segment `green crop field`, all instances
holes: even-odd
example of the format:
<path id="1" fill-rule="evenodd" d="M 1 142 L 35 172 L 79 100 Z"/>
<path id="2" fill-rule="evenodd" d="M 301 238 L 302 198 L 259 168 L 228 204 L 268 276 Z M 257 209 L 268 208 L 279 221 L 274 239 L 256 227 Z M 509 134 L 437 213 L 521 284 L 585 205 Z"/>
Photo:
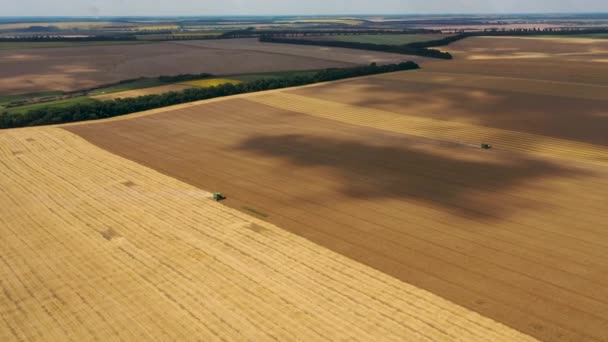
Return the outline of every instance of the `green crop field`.
<path id="1" fill-rule="evenodd" d="M 27 105 L 16 107 L 6 109 L 7 112 L 14 113 L 23 114 L 31 110 L 40 108 L 51 107 L 58 108 L 67 107 L 78 103 L 83 104 L 94 102 L 97 101 L 85 96 L 79 96 L 81 97 L 76 97 L 62 100 L 52 101 Z"/>
<path id="2" fill-rule="evenodd" d="M 58 96 L 63 94 L 63 92 L 59 91 L 48 91 L 50 92 L 45 92 L 26 94 L 6 96 L 0 96 L 0 108 L 14 101 L 16 101 L 34 98 L 39 98 L 53 96 Z"/>

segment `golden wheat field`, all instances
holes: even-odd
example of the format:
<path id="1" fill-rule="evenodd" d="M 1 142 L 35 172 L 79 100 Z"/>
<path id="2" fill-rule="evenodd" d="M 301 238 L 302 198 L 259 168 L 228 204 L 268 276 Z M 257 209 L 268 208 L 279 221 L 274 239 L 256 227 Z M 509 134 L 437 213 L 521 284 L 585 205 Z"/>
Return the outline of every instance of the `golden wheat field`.
<path id="1" fill-rule="evenodd" d="M 495 341 L 532 340 L 526 336 L 420 289 L 413 287 L 273 226 L 212 201 L 209 193 L 107 152 L 62 129 L 56 128 L 35 128 L 0 132 L 0 230 L 2 237 L 0 248 L 0 341 L 176 340 L 348 340 L 426 341 L 432 340 Z"/>

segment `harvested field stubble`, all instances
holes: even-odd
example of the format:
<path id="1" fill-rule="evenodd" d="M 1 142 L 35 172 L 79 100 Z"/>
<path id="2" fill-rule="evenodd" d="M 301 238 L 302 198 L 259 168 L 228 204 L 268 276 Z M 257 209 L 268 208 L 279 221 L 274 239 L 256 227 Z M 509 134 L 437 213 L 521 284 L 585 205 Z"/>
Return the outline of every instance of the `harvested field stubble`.
<path id="1" fill-rule="evenodd" d="M 3 242 L 0 246 L 0 319 L 0 341 L 47 340 L 222 340 L 340 340 L 430 341 L 434 340 L 525 341 L 533 339 L 429 293 L 385 275 L 268 224 L 212 201 L 209 193 L 102 150 L 58 127 L 0 131 L 0 231 Z"/>

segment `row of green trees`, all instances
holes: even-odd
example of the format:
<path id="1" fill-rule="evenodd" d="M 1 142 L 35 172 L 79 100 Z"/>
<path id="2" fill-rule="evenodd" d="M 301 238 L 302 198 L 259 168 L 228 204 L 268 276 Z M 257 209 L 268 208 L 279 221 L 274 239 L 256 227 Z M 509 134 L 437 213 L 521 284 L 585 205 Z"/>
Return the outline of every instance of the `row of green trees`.
<path id="1" fill-rule="evenodd" d="M 173 92 L 157 95 L 149 95 L 135 98 L 119 99 L 107 101 L 98 101 L 88 104 L 75 104 L 66 108 L 48 107 L 32 110 L 22 114 L 7 112 L 0 114 L 0 128 L 10 128 L 63 123 L 107 118 L 162 107 L 205 99 L 258 91 L 303 85 L 360 76 L 405 70 L 418 69 L 418 65 L 413 62 L 405 62 L 397 64 L 381 65 L 372 64 L 358 67 L 322 70 L 311 75 L 299 75 L 282 78 L 268 78 L 240 84 L 227 84 L 206 88 L 193 88 L 178 92 Z"/>
<path id="2" fill-rule="evenodd" d="M 417 42 L 408 44 L 409 47 L 418 48 L 427 48 L 431 47 L 444 46 L 456 41 L 470 37 L 483 36 L 557 36 L 570 35 L 574 36 L 578 35 L 601 34 L 608 34 L 608 29 L 604 28 L 600 28 L 596 29 L 527 29 L 489 30 L 474 32 L 467 32 L 454 35 L 439 39 L 422 42 Z"/>
<path id="3" fill-rule="evenodd" d="M 408 44 L 404 45 L 394 45 L 376 44 L 355 42 L 337 41 L 305 40 L 307 39 L 280 38 L 270 35 L 260 37 L 260 42 L 278 43 L 304 45 L 324 46 L 346 48 L 365 50 L 378 51 L 402 54 L 413 55 L 443 59 L 452 59 L 452 54 L 433 49 L 414 47 Z"/>
<path id="4" fill-rule="evenodd" d="M 604 28 L 598 28 L 596 29 L 546 29 L 542 30 L 532 29 L 488 30 L 477 32 L 466 32 L 434 40 L 421 42 L 417 42 L 401 45 L 391 45 L 351 42 L 335 41 L 310 40 L 299 38 L 287 38 L 278 36 L 274 34 L 268 34 L 260 37 L 260 41 L 264 42 L 306 45 L 324 46 L 348 48 L 396 53 L 444 59 L 452 59 L 452 54 L 429 48 L 433 47 L 444 46 L 449 44 L 469 37 L 482 36 L 520 36 L 543 35 L 581 35 L 603 33 L 608 33 L 608 29 Z"/>

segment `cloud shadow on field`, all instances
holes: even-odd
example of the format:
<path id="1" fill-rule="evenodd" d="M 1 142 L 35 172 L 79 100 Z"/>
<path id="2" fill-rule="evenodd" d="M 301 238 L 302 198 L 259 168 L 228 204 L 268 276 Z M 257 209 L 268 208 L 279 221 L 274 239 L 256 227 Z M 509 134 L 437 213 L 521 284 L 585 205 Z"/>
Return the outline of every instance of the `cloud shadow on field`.
<path id="1" fill-rule="evenodd" d="M 604 100 L 564 97 L 512 91 L 491 89 L 481 86 L 462 86 L 456 82 L 439 84 L 411 82 L 406 79 L 396 80 L 376 78 L 321 86 L 313 88 L 293 91 L 297 94 L 368 108 L 373 108 L 407 115 L 424 117 L 450 121 L 454 120 L 469 124 L 518 131 L 599 145 L 608 146 L 608 102 Z"/>
<path id="2" fill-rule="evenodd" d="M 517 197 L 504 193 L 511 188 L 548 177 L 577 177 L 583 175 L 583 171 L 571 169 L 540 159 L 531 159 L 522 155 L 505 154 L 504 158 L 493 155 L 494 151 L 488 151 L 465 148 L 459 145 L 435 142 L 422 144 L 414 138 L 406 137 L 394 140 L 387 144 L 368 144 L 360 140 L 329 138 L 325 136 L 303 135 L 262 135 L 246 139 L 236 148 L 264 158 L 280 159 L 282 164 L 295 170 L 293 179 L 288 180 L 297 188 L 305 188 L 311 177 L 318 180 L 317 186 L 328 186 L 321 193 L 326 192 L 329 198 L 334 190 L 353 199 L 406 199 L 423 202 L 446 211 L 480 219 L 501 219 L 519 209 L 538 207 L 539 202 Z M 312 199 L 324 201 L 316 189 Z M 303 194 L 292 194 L 291 187 L 280 190 L 294 196 Z M 334 180 L 336 187 L 327 185 L 328 179 Z M 300 178 L 297 174 L 306 174 L 306 178 Z"/>

